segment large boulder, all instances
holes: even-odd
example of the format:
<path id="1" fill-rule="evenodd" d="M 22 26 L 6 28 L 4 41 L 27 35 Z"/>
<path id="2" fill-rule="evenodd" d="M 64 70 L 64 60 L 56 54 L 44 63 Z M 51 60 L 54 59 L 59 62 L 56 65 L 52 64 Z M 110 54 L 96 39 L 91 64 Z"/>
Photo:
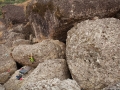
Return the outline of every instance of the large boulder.
<path id="1" fill-rule="evenodd" d="M 34 34 L 34 33 L 31 28 L 29 24 L 29 23 L 25 25 L 23 24 L 15 25 L 14 27 L 5 29 L 1 28 L 0 31 L 0 43 L 4 44 L 9 47 L 12 47 L 13 42 L 19 39 L 26 39 L 23 41 L 28 40 L 30 40 L 30 43 L 34 37 Z M 33 36 L 33 37 L 29 37 L 32 36 Z M 29 39 L 31 38 L 31 40 Z"/>
<path id="2" fill-rule="evenodd" d="M 26 34 L 24 33 L 26 31 L 27 32 L 27 30 L 23 29 L 23 25 L 18 25 L 10 29 L 10 28 L 2 29 L 0 30 L 0 42 L 1 44 L 5 44 L 7 47 L 12 47 L 12 44 L 14 40 L 17 40 L 17 39 L 25 39 L 26 38 Z M 28 32 L 28 33 L 30 33 Z M 25 31 L 24 30 L 25 30 Z M 23 31 L 24 31 L 24 32 Z"/>
<path id="3" fill-rule="evenodd" d="M 0 31 L 6 29 L 5 20 L 1 18 L 0 19 Z"/>
<path id="4" fill-rule="evenodd" d="M 0 83 L 0 90 L 5 90 L 4 85 L 3 87 Z"/>
<path id="5" fill-rule="evenodd" d="M 18 90 L 27 90 L 25 89 L 34 90 L 81 90 L 79 86 L 76 82 L 76 81 L 68 79 L 64 80 L 60 80 L 56 78 L 52 79 L 45 80 L 34 82 L 30 82 L 29 84 L 25 85 L 24 85 Z"/>
<path id="6" fill-rule="evenodd" d="M 21 24 L 15 25 L 15 26 L 9 29 L 8 27 L 8 32 L 10 33 L 11 32 L 20 33 L 25 35 L 25 39 L 29 39 L 31 34 L 33 36 L 34 36 L 34 32 L 33 32 L 31 27 L 29 23 L 25 24 L 27 25 Z"/>
<path id="7" fill-rule="evenodd" d="M 4 20 L 0 18 L 0 44 L 6 43 L 5 42 L 4 37 L 4 33 L 6 29 L 5 21 Z"/>
<path id="8" fill-rule="evenodd" d="M 52 60 L 47 60 L 42 63 L 39 64 L 35 70 L 34 68 L 34 70 L 25 80 L 23 84 L 24 85 L 28 84 L 32 82 L 34 82 L 34 83 L 38 81 L 45 80 L 49 79 L 58 78 L 61 80 L 67 79 L 71 76 L 70 75 L 68 71 L 68 68 L 66 62 L 66 60 L 62 59 L 56 59 L 54 60 L 50 59 Z"/>
<path id="9" fill-rule="evenodd" d="M 6 72 L 0 73 L 0 83 L 2 84 L 6 82 L 9 78 L 10 77 L 10 73 L 8 71 Z"/>
<path id="10" fill-rule="evenodd" d="M 4 35 L 8 33 L 7 32 L 2 30 L 0 32 L 0 44 L 5 44 L 6 40 L 5 36 L 7 35 Z"/>
<path id="11" fill-rule="evenodd" d="M 105 87 L 113 83 L 120 81 L 120 40 L 120 20 L 112 18 L 105 18 L 107 19 L 88 20 L 85 21 L 78 24 L 68 32 L 67 40 L 66 53 L 68 65 L 72 76 L 82 88 L 86 90 L 100 90 Z"/>
<path id="12" fill-rule="evenodd" d="M 40 43 L 35 44 L 31 45 L 20 45 L 14 48 L 13 52 L 12 50 L 12 55 L 15 60 L 16 61 L 24 65 L 36 66 L 40 63 L 38 62 L 43 62 L 44 60 L 53 59 L 59 59 L 57 58 L 61 59 L 65 58 L 65 44 L 57 40 L 44 40 Z M 32 63 L 29 58 L 30 55 L 31 57 L 31 53 L 35 61 Z"/>
<path id="13" fill-rule="evenodd" d="M 35 68 L 31 68 L 31 70 L 25 74 L 24 74 L 22 78 L 24 79 L 20 80 L 17 80 L 16 76 L 20 74 L 19 73 L 20 69 L 15 72 L 11 77 L 4 85 L 4 86 L 6 89 L 7 90 L 18 90 L 21 86 L 25 79 L 26 78 L 28 77 L 33 70 Z M 26 66 L 22 67 L 23 68 Z M 0 90 L 1 90 L 1 89 L 0 88 Z"/>
<path id="14" fill-rule="evenodd" d="M 24 45 L 31 44 L 30 40 L 20 39 L 16 39 L 18 40 L 13 41 L 12 46 L 15 47 L 19 45 L 23 45 L 26 44 Z"/>
<path id="15" fill-rule="evenodd" d="M 6 23 L 8 26 L 12 24 L 17 24 L 25 22 L 26 18 L 25 17 L 24 8 L 22 6 L 10 5 L 6 5 L 2 7 L 3 18 L 5 19 Z"/>
<path id="16" fill-rule="evenodd" d="M 6 36 L 5 45 L 9 48 L 11 48 L 13 44 L 13 41 L 15 41 L 19 39 L 25 39 L 25 35 L 21 33 L 11 32 L 7 33 L 9 32 L 6 32 Z"/>
<path id="17" fill-rule="evenodd" d="M 109 86 L 103 89 L 104 90 L 119 90 L 120 88 L 120 82 L 118 83 L 109 85 Z"/>
<path id="18" fill-rule="evenodd" d="M 2 38 L 4 38 L 5 44 L 7 46 L 11 48 L 12 46 L 16 46 L 20 44 L 28 44 L 32 43 L 34 37 L 34 33 L 31 28 L 28 22 L 26 25 L 22 24 L 16 25 L 10 29 L 8 28 L 5 32 L 4 30 L 4 35 L 3 33 Z M 22 39 L 22 41 L 19 40 Z M 20 42 L 22 43 L 19 43 Z"/>
<path id="19" fill-rule="evenodd" d="M 32 26 L 35 33 L 36 38 L 40 41 L 44 39 L 49 38 L 56 39 L 65 42 L 66 40 L 67 35 L 67 31 L 77 22 L 80 22 L 81 20 L 90 19 L 94 17 L 95 16 L 97 16 L 101 18 L 104 17 L 112 16 L 120 10 L 120 0 L 32 0 L 30 4 L 27 7 L 26 14 L 30 21 Z"/>
<path id="20" fill-rule="evenodd" d="M 16 64 L 12 58 L 10 54 L 10 50 L 6 47 L 4 45 L 0 45 L 0 56 L 1 54 L 0 59 L 0 83 L 4 83 L 9 79 L 10 75 L 11 75 L 15 72 L 16 68 Z"/>

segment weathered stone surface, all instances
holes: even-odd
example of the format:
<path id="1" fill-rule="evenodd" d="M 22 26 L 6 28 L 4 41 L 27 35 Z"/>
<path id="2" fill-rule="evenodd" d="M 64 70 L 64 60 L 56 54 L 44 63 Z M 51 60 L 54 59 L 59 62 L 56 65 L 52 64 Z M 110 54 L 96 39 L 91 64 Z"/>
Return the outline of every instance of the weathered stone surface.
<path id="1" fill-rule="evenodd" d="M 2 44 L 4 40 L 4 43 L 7 47 L 12 48 L 17 45 L 22 44 L 29 44 L 33 42 L 33 39 L 35 35 L 34 34 L 34 33 L 31 28 L 29 24 L 29 23 L 25 25 L 22 24 L 16 25 L 10 29 L 8 28 L 7 30 L 3 31 L 1 31 L 1 35 L 0 40 L 1 38 L 1 42 Z M 23 40 L 20 40 L 21 39 Z"/>
<path id="2" fill-rule="evenodd" d="M 25 89 L 34 90 L 81 90 L 79 86 L 76 82 L 77 81 L 71 80 L 70 79 L 64 80 L 62 81 L 56 78 L 53 79 L 45 80 L 34 82 L 29 82 L 29 84 L 25 85 L 24 85 L 18 90 L 27 90 Z"/>
<path id="3" fill-rule="evenodd" d="M 18 40 L 13 41 L 12 46 L 14 47 L 19 45 L 30 44 L 31 43 L 30 40 L 20 39 L 16 39 Z"/>
<path id="4" fill-rule="evenodd" d="M 6 42 L 5 35 L 6 34 L 8 33 L 6 31 L 2 31 L 1 29 L 0 34 L 0 44 L 4 44 Z"/>
<path id="5" fill-rule="evenodd" d="M 6 29 L 5 23 L 4 19 L 0 18 L 0 31 Z"/>
<path id="6" fill-rule="evenodd" d="M 15 72 L 16 68 L 16 64 L 12 58 L 11 57 L 9 49 L 4 46 L 5 45 L 0 45 L 0 83 L 5 83 L 9 77 L 9 76 Z"/>
<path id="7" fill-rule="evenodd" d="M 75 23 L 83 20 L 92 18 L 95 16 L 97 16 L 101 18 L 105 17 L 112 16 L 117 12 L 120 10 L 120 0 L 32 0 L 30 4 L 27 7 L 26 13 L 29 18 L 29 22 L 30 21 L 35 33 L 36 38 L 40 41 L 46 38 L 59 39 L 57 40 L 63 41 L 65 42 L 67 34 L 67 32 Z"/>
<path id="8" fill-rule="evenodd" d="M 5 42 L 3 35 L 4 37 L 4 33 L 6 29 L 5 21 L 4 20 L 0 18 L 0 44 L 6 43 Z"/>
<path id="9" fill-rule="evenodd" d="M 34 71 L 26 78 L 24 83 L 22 84 L 24 85 L 28 84 L 32 82 L 34 82 L 34 83 L 38 81 L 45 80 L 49 79 L 58 78 L 61 80 L 68 79 L 70 75 L 69 74 L 67 65 L 65 60 L 63 59 L 57 59 L 53 60 L 47 60 L 42 63 L 39 64 L 35 70 L 34 68 Z"/>
<path id="10" fill-rule="evenodd" d="M 29 24 L 23 25 L 24 24 L 21 24 L 17 25 L 13 26 L 15 27 L 5 29 L 4 27 L 3 29 L 1 25 L 0 34 L 0 43 L 5 44 L 5 42 L 7 46 L 11 47 L 14 40 L 20 39 L 24 39 L 29 40 L 30 39 L 30 35 L 33 36 L 34 39 L 34 33 L 31 28 Z"/>
<path id="11" fill-rule="evenodd" d="M 0 83 L 2 83 L 2 84 L 6 82 L 9 78 L 10 77 L 10 73 L 8 72 L 2 72 L 4 73 L 0 73 Z M 1 90 L 1 89 L 0 88 L 0 90 Z"/>
<path id="12" fill-rule="evenodd" d="M 74 78 L 81 87 L 82 88 L 86 90 L 100 90 L 105 87 L 120 80 L 120 39 L 120 20 L 112 18 L 105 18 L 107 19 L 88 20 L 80 23 L 75 27 L 71 29 L 68 33 L 67 40 L 66 53 L 68 65 L 73 78 Z"/>
<path id="13" fill-rule="evenodd" d="M 0 83 L 0 90 L 5 90 L 4 85 L 3 87 Z"/>
<path id="14" fill-rule="evenodd" d="M 11 77 L 4 85 L 4 86 L 6 89 L 7 90 L 18 90 L 21 86 L 25 79 L 26 78 L 28 77 L 33 70 L 33 68 L 26 74 L 24 74 L 22 78 L 24 79 L 20 80 L 17 80 L 16 77 L 19 73 L 19 70 L 16 71 Z"/>
<path id="15" fill-rule="evenodd" d="M 120 88 L 120 81 L 119 83 L 110 85 L 107 87 L 102 90 L 119 90 Z"/>
<path id="16" fill-rule="evenodd" d="M 12 5 L 6 5 L 2 7 L 3 18 L 5 19 L 7 25 L 14 24 L 22 23 L 25 22 L 26 17 L 25 19 L 25 17 L 24 8 L 20 6 Z"/>
<path id="17" fill-rule="evenodd" d="M 25 44 L 25 42 L 28 43 L 28 42 L 32 42 L 33 37 L 34 39 L 34 34 L 29 24 L 24 25 L 22 24 L 18 24 L 20 25 L 16 25 L 10 29 L 10 28 L 3 30 L 0 31 L 0 43 L 5 44 L 7 47 L 12 48 L 13 45 L 14 47 L 15 43 L 17 43 L 15 44 L 19 43 L 19 40 L 17 39 L 25 39 L 21 41 L 24 41 L 20 44 Z M 31 40 L 30 40 L 30 36 L 32 36 Z M 29 39 L 30 41 L 28 41 Z"/>
<path id="18" fill-rule="evenodd" d="M 7 36 L 6 36 L 6 41 L 5 44 L 8 47 L 10 48 L 12 47 L 13 41 L 18 40 L 18 39 L 25 39 L 25 35 L 21 33 L 16 33 L 16 32 L 9 32 L 9 33 L 6 33 Z M 8 35 L 7 34 L 8 34 Z"/>
<path id="19" fill-rule="evenodd" d="M 46 40 L 42 41 L 41 43 L 39 43 L 32 45 L 20 45 L 17 47 L 15 47 L 12 53 L 12 55 L 15 60 L 16 61 L 24 65 L 36 66 L 40 63 L 38 62 L 43 62 L 44 60 L 53 59 L 58 59 L 58 58 L 60 59 L 65 58 L 65 44 L 57 40 Z M 34 57 L 35 62 L 33 64 L 29 59 L 29 57 L 32 53 L 33 59 Z"/>
<path id="20" fill-rule="evenodd" d="M 25 39 L 27 39 L 27 41 L 30 37 L 30 35 L 34 36 L 34 32 L 33 32 L 31 27 L 29 23 L 25 24 L 27 25 L 21 24 L 17 25 L 13 27 L 10 29 L 8 29 L 9 33 L 11 32 L 20 33 L 24 34 L 25 35 Z"/>

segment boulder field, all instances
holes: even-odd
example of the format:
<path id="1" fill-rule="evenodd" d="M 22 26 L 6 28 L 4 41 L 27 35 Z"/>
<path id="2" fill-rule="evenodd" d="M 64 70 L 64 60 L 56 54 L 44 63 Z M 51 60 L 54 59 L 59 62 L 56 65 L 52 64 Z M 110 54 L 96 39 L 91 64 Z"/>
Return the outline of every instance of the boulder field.
<path id="1" fill-rule="evenodd" d="M 111 90 L 115 89 L 116 90 L 120 89 L 120 27 L 120 0 L 26 0 L 28 1 L 22 4 L 8 5 L 2 7 L 3 18 L 0 18 L 0 90 Z"/>

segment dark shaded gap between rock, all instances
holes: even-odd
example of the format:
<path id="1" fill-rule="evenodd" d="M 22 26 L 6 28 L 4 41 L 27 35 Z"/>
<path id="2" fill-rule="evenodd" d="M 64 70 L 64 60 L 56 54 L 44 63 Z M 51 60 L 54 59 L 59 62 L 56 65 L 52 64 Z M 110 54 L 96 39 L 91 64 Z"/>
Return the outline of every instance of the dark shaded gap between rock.
<path id="1" fill-rule="evenodd" d="M 23 65 L 17 62 L 16 63 L 17 69 L 19 69 L 23 67 Z"/>
<path id="2" fill-rule="evenodd" d="M 69 68 L 67 61 L 66 59 L 66 64 L 68 68 L 69 79 L 73 79 L 70 71 Z"/>

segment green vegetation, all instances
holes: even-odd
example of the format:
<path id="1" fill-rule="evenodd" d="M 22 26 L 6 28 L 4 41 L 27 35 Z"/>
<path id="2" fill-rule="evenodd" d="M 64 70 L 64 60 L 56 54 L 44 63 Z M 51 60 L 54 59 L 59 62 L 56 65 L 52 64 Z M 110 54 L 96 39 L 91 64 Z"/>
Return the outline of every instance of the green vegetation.
<path id="1" fill-rule="evenodd" d="M 12 4 L 17 3 L 21 3 L 27 0 L 0 0 L 0 3 L 5 4 Z"/>
<path id="2" fill-rule="evenodd" d="M 27 0 L 0 0 L 0 18 L 2 14 L 1 9 L 1 7 L 7 4 L 10 4 L 21 3 Z"/>

